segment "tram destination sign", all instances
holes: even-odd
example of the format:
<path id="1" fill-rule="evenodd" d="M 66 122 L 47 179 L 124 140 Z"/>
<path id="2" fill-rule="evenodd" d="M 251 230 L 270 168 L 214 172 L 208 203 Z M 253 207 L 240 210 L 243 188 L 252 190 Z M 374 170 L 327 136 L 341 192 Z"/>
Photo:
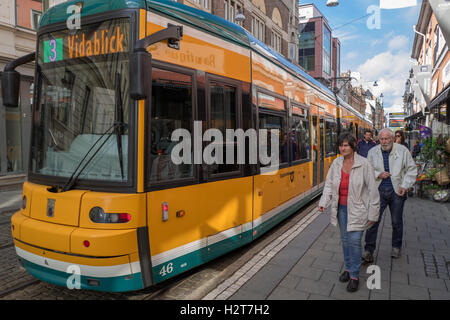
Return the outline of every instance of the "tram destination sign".
<path id="1" fill-rule="evenodd" d="M 82 58 L 124 52 L 129 51 L 129 24 L 127 20 L 122 19 L 120 20 L 112 20 L 84 28 L 79 29 L 74 31 L 70 30 L 48 33 L 41 36 L 41 42 L 40 55 L 43 62 L 47 63 L 78 58 Z"/>

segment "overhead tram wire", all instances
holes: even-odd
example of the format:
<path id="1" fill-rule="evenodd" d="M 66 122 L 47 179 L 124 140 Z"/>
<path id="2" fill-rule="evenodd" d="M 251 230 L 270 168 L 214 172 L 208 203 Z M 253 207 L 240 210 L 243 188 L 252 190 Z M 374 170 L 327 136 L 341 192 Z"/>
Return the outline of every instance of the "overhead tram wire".
<path id="1" fill-rule="evenodd" d="M 350 24 L 367 17 L 373 14 L 370 13 L 368 14 L 367 14 L 358 18 L 352 20 L 344 24 L 337 27 L 331 29 L 334 31 Z"/>

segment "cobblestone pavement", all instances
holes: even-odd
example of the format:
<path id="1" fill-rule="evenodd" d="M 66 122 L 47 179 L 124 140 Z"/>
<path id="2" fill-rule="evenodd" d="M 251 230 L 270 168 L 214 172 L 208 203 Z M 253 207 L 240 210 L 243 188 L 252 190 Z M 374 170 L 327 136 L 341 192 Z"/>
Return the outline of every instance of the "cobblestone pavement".
<path id="1" fill-rule="evenodd" d="M 339 229 L 329 225 L 329 215 L 325 214 L 317 217 L 312 223 L 280 251 L 273 256 L 257 273 L 250 278 L 233 283 L 236 274 L 243 274 L 248 270 L 238 270 L 234 276 L 227 279 L 207 295 L 205 299 L 223 299 L 240 300 L 253 299 L 262 300 L 267 299 L 281 300 L 354 299 L 369 300 L 426 299 L 450 299 L 450 213 L 449 204 L 441 204 L 428 200 L 410 197 L 405 204 L 404 217 L 404 233 L 402 253 L 399 259 L 390 258 L 392 231 L 390 213 L 386 210 L 379 228 L 377 249 L 374 255 L 375 263 L 381 270 L 381 288 L 369 290 L 366 283 L 373 271 L 367 273 L 369 265 L 363 265 L 360 274 L 360 287 L 356 293 L 347 293 L 345 284 L 339 282 L 338 278 L 344 267 Z M 232 287 L 234 294 L 227 298 L 226 289 Z"/>
<path id="2" fill-rule="evenodd" d="M 1 191 L 0 194 L 0 212 L 13 211 L 20 207 L 20 206 L 22 202 L 22 189 L 21 187 L 16 190 Z"/>

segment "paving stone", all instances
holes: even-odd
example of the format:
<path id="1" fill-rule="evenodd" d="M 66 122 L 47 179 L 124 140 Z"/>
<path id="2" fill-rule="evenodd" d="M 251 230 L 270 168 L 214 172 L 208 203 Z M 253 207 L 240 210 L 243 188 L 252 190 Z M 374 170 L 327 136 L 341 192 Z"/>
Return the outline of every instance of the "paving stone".
<path id="1" fill-rule="evenodd" d="M 411 285 L 407 285 L 395 283 L 393 283 L 395 282 L 391 283 L 391 299 L 396 296 L 399 297 L 407 297 L 408 299 L 423 300 L 429 300 L 429 294 L 427 289 L 425 288 Z"/>
<path id="2" fill-rule="evenodd" d="M 366 286 L 364 282 L 360 282 L 359 287 L 359 289 L 355 292 L 350 292 L 346 291 L 347 283 L 341 283 L 337 285 L 335 285 L 330 296 L 337 299 L 342 300 L 368 300 L 369 298 L 369 291 Z"/>
<path id="3" fill-rule="evenodd" d="M 291 288 L 291 289 L 295 288 L 300 281 L 301 279 L 301 277 L 296 276 L 290 273 L 291 274 L 286 275 L 286 277 L 280 282 L 279 286 L 281 286 L 287 288 Z"/>
<path id="4" fill-rule="evenodd" d="M 411 275 L 409 277 L 409 282 L 411 285 L 426 288 L 438 290 L 447 290 L 445 283 L 446 282 L 442 279 L 435 279 L 428 277 L 424 277 L 416 275 L 417 276 Z"/>
<path id="5" fill-rule="evenodd" d="M 430 296 L 432 300 L 450 300 L 450 293 L 449 291 L 445 291 L 439 290 L 429 289 Z"/>
<path id="6" fill-rule="evenodd" d="M 409 284 L 408 278 L 408 274 L 403 272 L 393 271 L 391 271 L 390 276 L 390 281 L 393 282 L 404 284 Z"/>
<path id="7" fill-rule="evenodd" d="M 302 278 L 306 278 L 314 280 L 319 280 L 324 270 L 319 268 L 305 267 L 294 267 L 290 272 L 289 274 L 298 277 Z"/>
<path id="8" fill-rule="evenodd" d="M 328 270 L 324 270 L 319 280 L 321 281 L 333 283 L 337 283 L 339 282 L 338 278 L 339 280 L 340 273 L 338 272 Z"/>
<path id="9" fill-rule="evenodd" d="M 299 251 L 299 249 L 295 247 L 286 247 L 286 248 L 274 256 L 270 261 L 271 264 L 275 264 L 289 269 L 296 264 L 301 257 L 304 253 L 304 250 L 303 252 Z"/>
<path id="10" fill-rule="evenodd" d="M 294 267 L 308 267 L 312 265 L 312 264 L 316 259 L 316 258 L 312 256 L 308 256 L 304 255 L 304 257 L 303 255 L 299 261 L 298 261 Z"/>
<path id="11" fill-rule="evenodd" d="M 309 293 L 300 291 L 293 289 L 279 286 L 271 293 L 267 299 L 270 300 L 307 300 L 309 295 Z"/>
<path id="12" fill-rule="evenodd" d="M 331 297 L 324 296 L 322 295 L 310 294 L 308 298 L 308 300 L 336 300 L 335 298 Z"/>
<path id="13" fill-rule="evenodd" d="M 341 263 L 329 260 L 319 259 L 317 259 L 313 262 L 312 267 L 317 268 L 333 271 L 339 272 L 341 269 L 343 265 L 343 263 Z"/>
<path id="14" fill-rule="evenodd" d="M 266 295 L 256 291 L 245 289 L 242 288 L 229 298 L 229 300 L 264 300 L 266 297 Z"/>
<path id="15" fill-rule="evenodd" d="M 388 293 L 384 293 L 372 292 L 370 294 L 369 300 L 389 300 L 389 295 Z"/>
<path id="16" fill-rule="evenodd" d="M 312 256 L 318 259 L 330 259 L 333 257 L 334 253 L 329 251 L 313 249 L 309 249 L 306 253 L 306 256 Z"/>
<path id="17" fill-rule="evenodd" d="M 329 243 L 325 245 L 324 250 L 336 253 L 341 253 L 343 252 L 342 245 L 338 244 L 333 244 Z"/>
<path id="18" fill-rule="evenodd" d="M 256 273 L 252 279 L 243 285 L 241 289 L 248 290 L 260 293 L 261 295 L 268 296 L 273 290 L 282 280 L 288 272 L 283 266 L 273 265 L 269 263 Z"/>
<path id="19" fill-rule="evenodd" d="M 321 281 L 317 281 L 309 279 L 303 278 L 298 285 L 297 284 L 296 290 L 303 291 L 309 293 L 322 295 L 329 296 L 334 285 L 333 283 Z"/>

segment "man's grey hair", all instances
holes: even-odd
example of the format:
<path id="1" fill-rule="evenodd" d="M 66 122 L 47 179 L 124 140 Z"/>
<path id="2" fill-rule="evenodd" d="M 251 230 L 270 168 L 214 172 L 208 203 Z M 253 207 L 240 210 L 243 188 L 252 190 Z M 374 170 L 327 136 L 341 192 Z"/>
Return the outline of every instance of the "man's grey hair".
<path id="1" fill-rule="evenodd" d="M 379 135 L 380 137 L 383 132 L 389 133 L 389 135 L 393 138 L 395 137 L 395 133 L 391 130 L 389 128 L 386 128 L 382 129 L 379 133 Z"/>

